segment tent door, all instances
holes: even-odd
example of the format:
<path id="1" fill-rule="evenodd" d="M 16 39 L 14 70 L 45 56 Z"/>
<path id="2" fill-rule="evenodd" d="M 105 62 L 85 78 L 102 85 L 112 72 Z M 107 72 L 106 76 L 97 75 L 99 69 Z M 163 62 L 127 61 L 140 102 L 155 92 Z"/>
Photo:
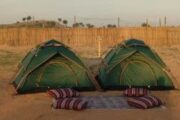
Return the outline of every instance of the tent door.
<path id="1" fill-rule="evenodd" d="M 39 87 L 43 87 L 56 88 L 60 87 L 64 88 L 68 86 L 69 87 L 73 86 L 77 86 L 78 82 L 77 84 L 77 79 L 76 79 L 74 74 L 71 69 L 67 64 L 59 62 L 51 62 L 53 63 L 48 63 L 44 68 L 39 76 L 38 83 Z"/>
<path id="2" fill-rule="evenodd" d="M 122 72 L 121 75 L 120 79 L 120 83 L 121 85 L 136 86 L 156 86 L 157 84 L 156 76 L 154 72 L 152 67 L 149 64 L 142 61 L 129 61 L 126 65 L 126 66 Z"/>

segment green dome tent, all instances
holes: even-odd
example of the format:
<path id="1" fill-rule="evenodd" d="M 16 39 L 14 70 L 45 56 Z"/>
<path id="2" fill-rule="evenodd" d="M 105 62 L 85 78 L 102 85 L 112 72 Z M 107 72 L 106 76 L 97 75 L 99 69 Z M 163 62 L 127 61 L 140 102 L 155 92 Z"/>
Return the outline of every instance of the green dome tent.
<path id="1" fill-rule="evenodd" d="M 73 52 L 68 47 L 61 43 L 55 40 L 51 40 L 37 46 L 37 47 L 31 50 L 25 57 L 22 61 L 19 66 L 19 70 L 13 83 L 16 89 L 19 93 L 22 93 L 38 91 L 42 91 L 46 90 L 50 88 L 72 88 L 80 90 L 95 90 L 95 89 L 98 85 L 94 79 L 89 71 L 77 55 Z"/>
<path id="2" fill-rule="evenodd" d="M 150 89 L 173 89 L 174 87 L 172 80 L 173 77 L 171 75 L 166 68 L 167 68 L 165 64 L 157 54 L 150 47 L 146 45 L 143 41 L 134 39 L 129 39 L 131 40 L 127 40 L 113 48 L 105 57 L 100 67 L 99 76 L 98 74 L 99 82 L 104 89 L 124 89 L 130 87 L 150 87 Z"/>

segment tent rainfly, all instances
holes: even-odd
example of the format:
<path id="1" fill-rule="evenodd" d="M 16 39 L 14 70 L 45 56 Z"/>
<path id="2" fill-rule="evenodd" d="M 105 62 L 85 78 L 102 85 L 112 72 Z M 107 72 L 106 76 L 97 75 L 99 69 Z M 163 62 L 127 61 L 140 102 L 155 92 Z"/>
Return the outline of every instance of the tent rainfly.
<path id="1" fill-rule="evenodd" d="M 100 67 L 98 78 L 99 78 L 99 82 L 104 89 L 123 89 L 131 87 L 147 87 L 151 89 L 172 89 L 174 88 L 173 81 L 174 78 L 170 72 L 165 64 L 158 55 L 158 54 L 142 41 L 134 39 L 130 39 L 123 42 L 112 49 L 111 50 L 105 57 Z"/>
<path id="2" fill-rule="evenodd" d="M 48 41 L 43 43 L 39 45 L 28 53 L 21 62 L 19 66 L 19 70 L 13 83 L 18 93 L 24 93 L 38 91 L 44 91 L 51 88 L 73 88 L 79 90 L 94 90 L 99 87 L 92 75 L 88 69 L 76 54 L 72 51 L 66 46 L 62 43 L 55 40 L 50 40 Z"/>

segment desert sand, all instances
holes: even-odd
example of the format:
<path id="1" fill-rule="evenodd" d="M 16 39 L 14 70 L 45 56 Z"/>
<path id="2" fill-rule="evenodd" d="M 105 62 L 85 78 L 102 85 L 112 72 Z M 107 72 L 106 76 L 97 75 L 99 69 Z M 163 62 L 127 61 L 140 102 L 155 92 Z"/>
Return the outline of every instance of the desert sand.
<path id="1" fill-rule="evenodd" d="M 10 83 L 13 79 L 13 77 L 17 71 L 17 65 L 29 49 L 25 48 L 11 48 L 2 46 L 4 47 L 0 47 L 0 120 L 132 120 L 130 119 L 139 120 L 180 120 L 180 90 L 164 91 L 153 91 L 152 94 L 157 96 L 167 103 L 165 108 L 158 108 L 146 110 L 130 109 L 89 109 L 81 111 L 63 110 L 55 110 L 50 107 L 52 99 L 44 93 L 29 94 L 23 95 L 15 95 L 15 90 Z M 172 46 L 174 47 L 154 48 L 159 54 L 165 62 L 172 72 L 176 79 L 179 84 L 180 82 L 180 46 Z M 87 92 L 81 93 L 84 95 L 117 95 L 121 93 L 118 91 L 109 91 L 107 92 Z M 93 61 L 94 60 L 86 60 L 86 62 L 92 70 L 93 69 L 96 73 L 97 69 L 97 60 Z"/>

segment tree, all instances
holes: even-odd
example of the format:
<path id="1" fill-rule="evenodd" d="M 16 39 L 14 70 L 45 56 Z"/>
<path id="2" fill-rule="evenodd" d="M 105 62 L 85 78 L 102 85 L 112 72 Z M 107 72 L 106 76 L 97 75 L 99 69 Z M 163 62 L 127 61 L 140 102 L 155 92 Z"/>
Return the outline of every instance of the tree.
<path id="1" fill-rule="evenodd" d="M 81 22 L 79 23 L 75 23 L 74 22 L 73 27 L 78 27 L 83 28 L 84 26 L 85 25 Z"/>
<path id="2" fill-rule="evenodd" d="M 147 23 L 143 23 L 142 22 L 141 27 L 151 27 L 151 25 Z"/>
<path id="3" fill-rule="evenodd" d="M 71 26 L 74 28 L 79 27 L 79 23 L 75 23 Z"/>
<path id="4" fill-rule="evenodd" d="M 81 21 L 79 24 L 80 27 L 84 27 L 84 25 Z"/>
<path id="5" fill-rule="evenodd" d="M 87 28 L 94 28 L 94 25 L 90 24 L 86 24 Z"/>
<path id="6" fill-rule="evenodd" d="M 25 22 L 26 21 L 26 17 L 22 18 L 22 21 Z"/>
<path id="7" fill-rule="evenodd" d="M 61 24 L 62 19 L 60 18 L 58 18 L 58 20 Z"/>
<path id="8" fill-rule="evenodd" d="M 63 23 L 66 27 L 68 23 L 68 21 L 67 20 L 63 20 Z"/>
<path id="9" fill-rule="evenodd" d="M 116 28 L 116 25 L 114 25 L 108 24 L 107 27 L 110 28 Z"/>
<path id="10" fill-rule="evenodd" d="M 47 27 L 55 27 L 56 26 L 56 22 L 54 21 L 48 21 L 47 23 Z"/>
<path id="11" fill-rule="evenodd" d="M 27 21 L 29 21 L 33 18 L 31 16 L 27 16 L 26 20 L 27 18 Z"/>

